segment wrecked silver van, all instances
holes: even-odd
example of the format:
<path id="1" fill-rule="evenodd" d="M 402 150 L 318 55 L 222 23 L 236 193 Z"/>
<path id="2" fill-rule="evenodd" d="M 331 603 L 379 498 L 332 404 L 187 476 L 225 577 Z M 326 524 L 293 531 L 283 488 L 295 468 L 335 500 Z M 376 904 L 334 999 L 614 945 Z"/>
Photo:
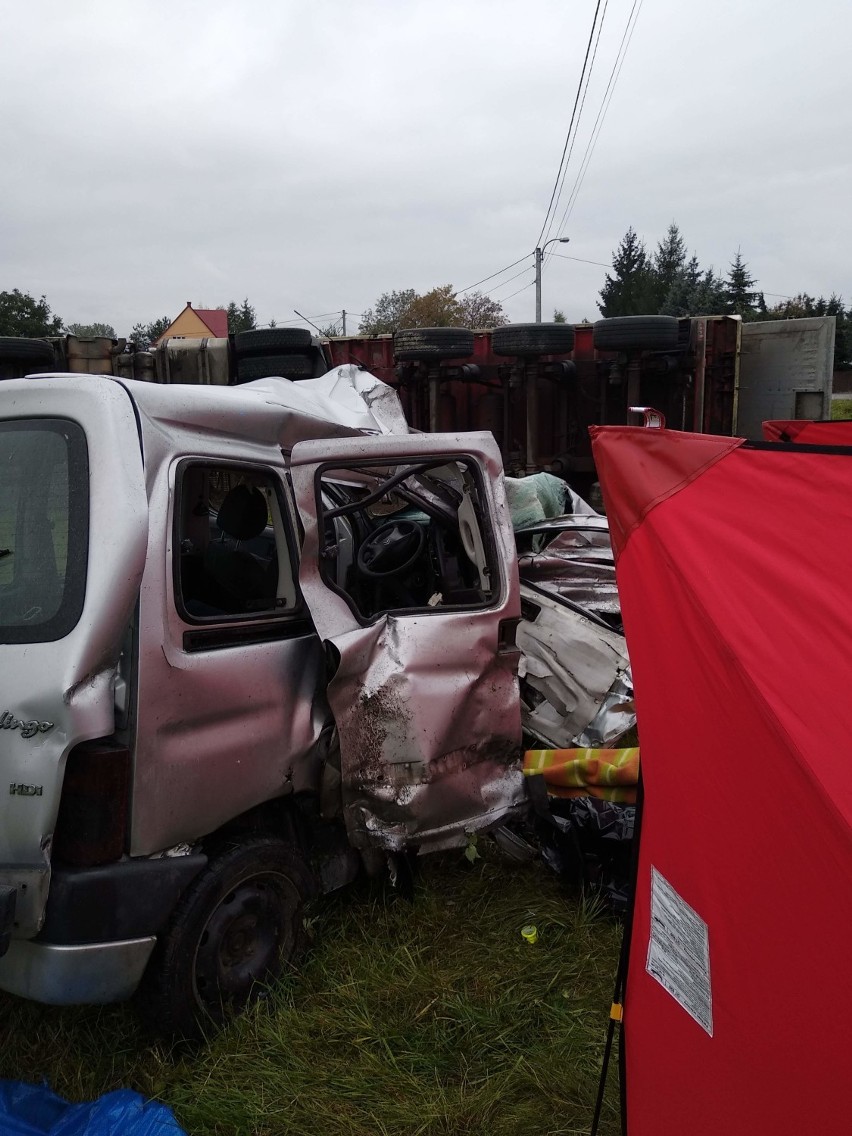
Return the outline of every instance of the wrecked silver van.
<path id="1" fill-rule="evenodd" d="M 236 388 L 160 386 L 102 376 L 42 375 L 3 383 L 0 432 L 0 760 L 9 786 L 0 814 L 0 988 L 52 1004 L 127 999 L 142 983 L 146 1009 L 164 1030 L 186 1034 L 241 1008 L 262 983 L 296 961 L 304 943 L 302 903 L 353 878 L 362 863 L 464 844 L 477 832 L 504 826 L 525 812 L 517 633 L 522 610 L 517 553 L 498 449 L 489 434 L 411 434 L 392 389 L 351 366 L 312 380 L 265 379 Z M 608 648 L 595 678 L 601 695 L 579 709 L 560 686 L 547 714 L 547 652 L 554 650 L 552 614 L 527 665 L 540 680 L 534 701 L 539 738 L 612 714 L 624 729 L 626 652 Z M 535 614 L 524 623 L 535 640 Z"/>

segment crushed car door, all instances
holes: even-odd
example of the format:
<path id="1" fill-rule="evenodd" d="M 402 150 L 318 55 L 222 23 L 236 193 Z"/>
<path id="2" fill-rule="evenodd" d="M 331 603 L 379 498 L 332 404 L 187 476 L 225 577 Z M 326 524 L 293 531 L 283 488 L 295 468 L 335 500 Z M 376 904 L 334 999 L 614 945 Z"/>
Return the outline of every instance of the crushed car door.
<path id="1" fill-rule="evenodd" d="M 520 612 L 516 554 L 504 491 L 499 450 L 489 433 L 344 438 L 298 443 L 291 452 L 292 480 L 305 531 L 300 574 L 302 593 L 331 658 L 328 697 L 339 730 L 340 800 L 350 839 L 358 847 L 434 849 L 464 844 L 475 831 L 498 825 L 522 807 L 525 795 L 519 759 L 521 728 L 514 631 Z"/>

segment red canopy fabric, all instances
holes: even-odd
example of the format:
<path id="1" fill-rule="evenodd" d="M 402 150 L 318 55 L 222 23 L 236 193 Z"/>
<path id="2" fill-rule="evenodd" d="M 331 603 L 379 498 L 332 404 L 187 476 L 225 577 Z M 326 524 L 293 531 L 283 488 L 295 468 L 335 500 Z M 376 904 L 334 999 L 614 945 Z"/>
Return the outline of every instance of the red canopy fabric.
<path id="1" fill-rule="evenodd" d="M 847 1081 L 852 1034 L 846 967 L 852 950 L 852 453 L 818 452 L 641 428 L 592 428 L 593 448 L 608 516 L 619 535 L 618 582 L 636 692 L 645 794 L 624 1013 L 627 1115 L 629 1136 L 786 1136 L 849 1131 Z M 709 968 L 702 957 L 702 934 L 707 933 Z M 652 877 L 658 888 L 652 930 Z"/>
<path id="2" fill-rule="evenodd" d="M 852 420 L 835 420 L 817 421 L 805 419 L 801 420 L 784 420 L 766 421 L 762 424 L 764 437 L 768 441 L 792 442 L 798 444 L 808 444 L 845 446 L 852 445 Z"/>

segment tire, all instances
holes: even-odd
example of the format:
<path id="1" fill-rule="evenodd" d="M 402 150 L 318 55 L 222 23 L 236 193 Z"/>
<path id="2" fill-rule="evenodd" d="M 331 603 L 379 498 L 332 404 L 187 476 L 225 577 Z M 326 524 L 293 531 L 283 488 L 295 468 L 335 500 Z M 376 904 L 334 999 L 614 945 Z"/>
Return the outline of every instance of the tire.
<path id="1" fill-rule="evenodd" d="M 237 359 L 237 385 L 265 377 L 280 376 L 291 379 L 300 379 L 309 378 L 314 375 L 316 360 L 311 354 L 275 355 L 244 358 Z"/>
<path id="2" fill-rule="evenodd" d="M 397 360 L 409 360 L 414 361 L 435 359 L 468 357 L 474 353 L 474 333 L 468 329 L 453 327 L 402 329 L 394 333 L 394 355 Z"/>
<path id="3" fill-rule="evenodd" d="M 34 362 L 55 365 L 56 361 L 55 353 L 52 345 L 45 340 L 33 338 L 5 337 L 0 337 L 0 360 L 19 362 Z"/>
<path id="4" fill-rule="evenodd" d="M 234 337 L 234 348 L 237 358 L 260 355 L 279 354 L 289 351 L 304 351 L 312 346 L 312 335 L 309 330 L 302 328 L 267 328 L 236 333 Z"/>
<path id="5" fill-rule="evenodd" d="M 595 349 L 620 351 L 634 349 L 659 350 L 671 350 L 679 347 L 679 327 L 677 318 L 669 316 L 625 316 L 600 320 L 595 323 L 593 329 L 593 341 Z"/>
<path id="6" fill-rule="evenodd" d="M 508 325 L 494 329 L 491 338 L 492 352 L 501 356 L 534 356 L 544 354 L 567 353 L 573 350 L 575 337 L 573 325 L 557 323 L 533 323 Z"/>
<path id="7" fill-rule="evenodd" d="M 303 921 L 303 904 L 316 890 L 306 863 L 283 841 L 270 837 L 253 837 L 216 855 L 179 900 L 165 931 L 161 933 L 140 988 L 142 1012 L 159 1034 L 199 1040 L 241 1012 L 271 984 L 298 965 L 308 946 Z"/>

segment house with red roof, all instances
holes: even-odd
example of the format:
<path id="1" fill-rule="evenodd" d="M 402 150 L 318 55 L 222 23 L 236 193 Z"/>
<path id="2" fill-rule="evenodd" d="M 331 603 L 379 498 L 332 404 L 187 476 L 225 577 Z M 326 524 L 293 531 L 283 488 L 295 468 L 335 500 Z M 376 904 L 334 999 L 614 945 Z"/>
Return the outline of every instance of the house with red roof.
<path id="1" fill-rule="evenodd" d="M 155 342 L 158 343 L 167 338 L 177 338 L 194 339 L 210 337 L 223 338 L 228 336 L 227 310 L 223 309 L 194 309 L 188 300 L 186 306 Z"/>

